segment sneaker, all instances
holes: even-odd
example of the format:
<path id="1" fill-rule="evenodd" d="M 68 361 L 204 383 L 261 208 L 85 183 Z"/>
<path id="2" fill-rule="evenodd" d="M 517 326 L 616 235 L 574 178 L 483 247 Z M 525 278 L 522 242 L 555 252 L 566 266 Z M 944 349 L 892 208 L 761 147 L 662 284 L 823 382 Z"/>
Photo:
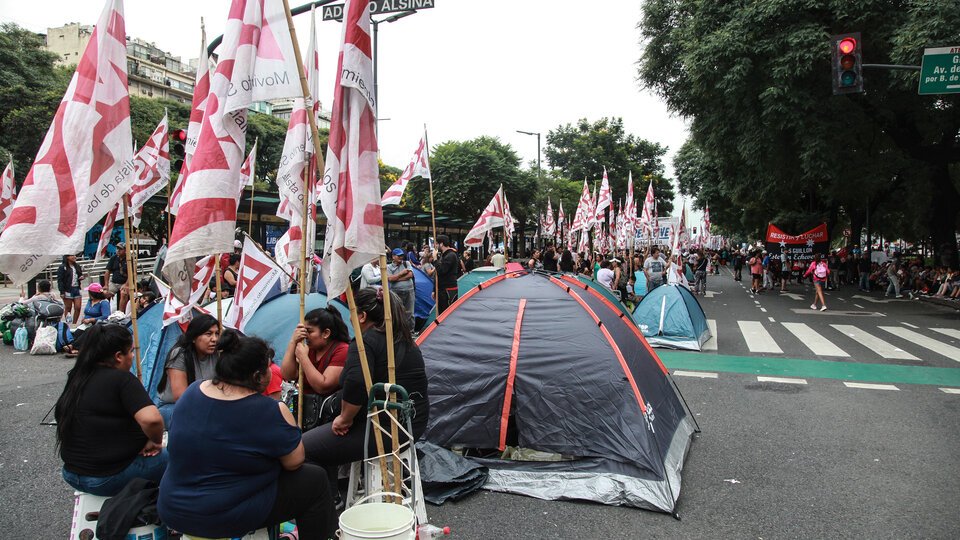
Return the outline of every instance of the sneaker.
<path id="1" fill-rule="evenodd" d="M 820 309 L 821 312 L 827 310 L 826 306 L 822 306 Z"/>
<path id="2" fill-rule="evenodd" d="M 896 298 L 904 298 L 904 295 L 900 294 L 899 294 L 894 297 Z"/>
<path id="3" fill-rule="evenodd" d="M 816 310 L 817 309 L 816 304 L 811 304 L 810 308 L 813 310 Z"/>

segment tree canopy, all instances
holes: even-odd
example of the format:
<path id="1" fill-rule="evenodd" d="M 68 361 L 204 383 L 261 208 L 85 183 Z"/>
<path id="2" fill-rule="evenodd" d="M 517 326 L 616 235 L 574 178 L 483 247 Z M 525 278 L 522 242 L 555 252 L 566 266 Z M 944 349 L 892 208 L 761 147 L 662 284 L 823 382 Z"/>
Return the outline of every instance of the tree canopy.
<path id="1" fill-rule="evenodd" d="M 645 43 L 639 70 L 641 82 L 659 94 L 672 110 L 691 120 L 691 138 L 675 160 L 680 192 L 697 195 L 701 207 L 710 200 L 712 222 L 729 231 L 757 236 L 769 220 L 800 233 L 825 220 L 833 230 L 850 225 L 857 239 L 869 210 L 872 230 L 890 234 L 929 240 L 955 258 L 955 238 L 960 212 L 960 182 L 958 174 L 960 118 L 957 95 L 918 96 L 916 72 L 864 68 L 864 93 L 832 96 L 829 36 L 833 34 L 860 30 L 864 63 L 920 65 L 924 47 L 956 45 L 960 38 L 960 4 L 946 10 L 942 0 L 865 1 L 861 2 L 782 0 L 746 3 L 685 0 L 645 0 L 641 28 Z"/>

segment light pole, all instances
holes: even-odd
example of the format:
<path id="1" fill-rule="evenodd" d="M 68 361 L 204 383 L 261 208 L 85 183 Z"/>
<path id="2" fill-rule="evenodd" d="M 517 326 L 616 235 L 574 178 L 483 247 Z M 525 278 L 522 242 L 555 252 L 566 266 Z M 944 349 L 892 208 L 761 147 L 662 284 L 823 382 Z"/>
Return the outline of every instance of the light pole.
<path id="1" fill-rule="evenodd" d="M 418 13 L 414 10 L 402 12 L 380 20 L 374 20 L 371 16 L 371 22 L 373 29 L 373 60 L 374 98 L 376 105 L 379 112 L 378 87 L 378 30 L 379 24 L 384 22 L 391 23 L 395 22 L 400 19 L 416 13 Z M 379 119 L 376 120 L 377 124 Z"/>
<path id="2" fill-rule="evenodd" d="M 538 151 L 537 162 L 538 182 L 541 178 L 541 162 L 540 158 L 541 152 L 541 132 L 529 132 L 525 131 L 517 130 L 518 133 L 530 135 L 535 135 L 537 138 Z"/>

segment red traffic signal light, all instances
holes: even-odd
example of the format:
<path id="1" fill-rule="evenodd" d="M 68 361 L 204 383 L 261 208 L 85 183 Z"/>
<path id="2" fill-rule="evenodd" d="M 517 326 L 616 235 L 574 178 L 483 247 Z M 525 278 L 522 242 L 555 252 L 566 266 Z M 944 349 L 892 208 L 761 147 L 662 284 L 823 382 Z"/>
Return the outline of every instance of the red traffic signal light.
<path id="1" fill-rule="evenodd" d="M 175 141 L 185 142 L 187 138 L 187 131 L 183 129 L 178 129 L 173 131 L 171 135 Z"/>
<path id="2" fill-rule="evenodd" d="M 831 37 L 832 85 L 834 94 L 859 93 L 863 91 L 862 68 L 862 61 L 860 43 L 860 32 L 847 34 L 835 35 Z"/>

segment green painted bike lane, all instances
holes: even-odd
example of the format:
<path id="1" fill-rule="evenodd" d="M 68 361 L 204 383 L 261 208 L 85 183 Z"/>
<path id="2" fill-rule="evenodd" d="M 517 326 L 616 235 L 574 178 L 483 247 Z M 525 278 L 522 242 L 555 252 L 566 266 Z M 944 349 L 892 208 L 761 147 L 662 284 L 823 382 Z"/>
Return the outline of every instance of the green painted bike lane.
<path id="1" fill-rule="evenodd" d="M 717 355 L 675 351 L 657 351 L 658 355 L 668 369 L 742 373 L 761 375 L 825 378 L 854 381 L 935 385 L 960 387 L 960 368 L 944 368 L 811 360 Z"/>

